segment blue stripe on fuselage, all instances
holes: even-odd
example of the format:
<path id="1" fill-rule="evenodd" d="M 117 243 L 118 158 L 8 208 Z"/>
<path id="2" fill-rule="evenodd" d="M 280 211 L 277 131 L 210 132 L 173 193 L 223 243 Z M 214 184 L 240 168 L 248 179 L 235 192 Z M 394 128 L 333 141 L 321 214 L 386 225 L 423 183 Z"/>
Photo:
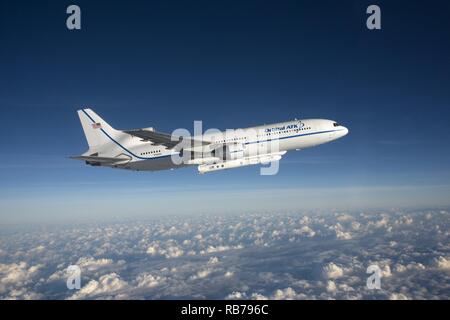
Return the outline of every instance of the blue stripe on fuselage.
<path id="1" fill-rule="evenodd" d="M 304 136 L 314 135 L 318 134 L 334 132 L 344 130 L 342 129 L 338 129 L 334 130 L 321 131 L 306 133 L 290 136 L 283 137 L 272 139 L 262 140 L 250 142 L 246 142 L 245 144 L 249 144 L 265 142 L 269 142 L 275 140 L 281 140 L 286 139 L 299 137 Z"/>

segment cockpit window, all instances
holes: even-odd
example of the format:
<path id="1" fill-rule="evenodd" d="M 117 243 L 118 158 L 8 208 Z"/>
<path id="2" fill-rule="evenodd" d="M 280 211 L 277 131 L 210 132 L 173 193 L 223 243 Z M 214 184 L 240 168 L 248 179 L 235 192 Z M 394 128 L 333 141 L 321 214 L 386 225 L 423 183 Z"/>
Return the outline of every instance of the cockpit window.
<path id="1" fill-rule="evenodd" d="M 333 124 L 334 127 L 338 127 L 341 126 L 339 123 L 335 122 Z"/>

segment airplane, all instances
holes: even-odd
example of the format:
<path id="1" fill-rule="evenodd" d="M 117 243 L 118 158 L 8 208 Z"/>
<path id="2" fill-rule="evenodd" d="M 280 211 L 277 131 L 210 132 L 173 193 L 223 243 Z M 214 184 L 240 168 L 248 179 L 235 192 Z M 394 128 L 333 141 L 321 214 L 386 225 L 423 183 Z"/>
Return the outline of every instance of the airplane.
<path id="1" fill-rule="evenodd" d="M 200 174 L 216 171 L 259 164 L 267 164 L 280 160 L 287 151 L 294 150 L 300 150 L 330 142 L 348 135 L 348 129 L 334 120 L 318 119 L 295 120 L 284 122 L 241 129 L 209 132 L 192 136 L 184 136 L 155 131 L 154 127 L 128 130 L 117 130 L 112 127 L 92 110 L 88 108 L 77 111 L 89 148 L 86 152 L 71 159 L 82 160 L 89 165 L 132 170 L 137 171 L 151 171 L 180 168 L 190 166 L 196 166 Z"/>

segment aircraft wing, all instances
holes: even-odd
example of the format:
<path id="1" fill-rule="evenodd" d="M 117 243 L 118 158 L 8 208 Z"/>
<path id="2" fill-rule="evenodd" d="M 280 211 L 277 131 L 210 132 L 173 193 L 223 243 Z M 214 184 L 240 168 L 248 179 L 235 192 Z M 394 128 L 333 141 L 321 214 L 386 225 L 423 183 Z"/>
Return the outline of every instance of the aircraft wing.
<path id="1" fill-rule="evenodd" d="M 170 149 L 174 148 L 182 141 L 187 139 L 191 142 L 190 145 L 198 144 L 199 145 L 205 145 L 209 144 L 209 142 L 197 140 L 191 138 L 185 137 L 172 136 L 171 134 L 153 131 L 154 130 L 138 129 L 133 130 L 124 131 L 124 132 L 136 137 L 140 138 L 144 141 L 148 141 L 156 145 L 162 145 Z"/>

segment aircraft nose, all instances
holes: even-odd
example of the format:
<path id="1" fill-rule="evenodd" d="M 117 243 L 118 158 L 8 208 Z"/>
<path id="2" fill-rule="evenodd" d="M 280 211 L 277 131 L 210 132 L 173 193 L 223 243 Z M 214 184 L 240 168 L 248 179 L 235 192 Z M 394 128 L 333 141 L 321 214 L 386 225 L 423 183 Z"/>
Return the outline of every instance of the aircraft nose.
<path id="1" fill-rule="evenodd" d="M 346 136 L 349 132 L 348 128 L 347 127 L 343 127 L 342 136 Z"/>

